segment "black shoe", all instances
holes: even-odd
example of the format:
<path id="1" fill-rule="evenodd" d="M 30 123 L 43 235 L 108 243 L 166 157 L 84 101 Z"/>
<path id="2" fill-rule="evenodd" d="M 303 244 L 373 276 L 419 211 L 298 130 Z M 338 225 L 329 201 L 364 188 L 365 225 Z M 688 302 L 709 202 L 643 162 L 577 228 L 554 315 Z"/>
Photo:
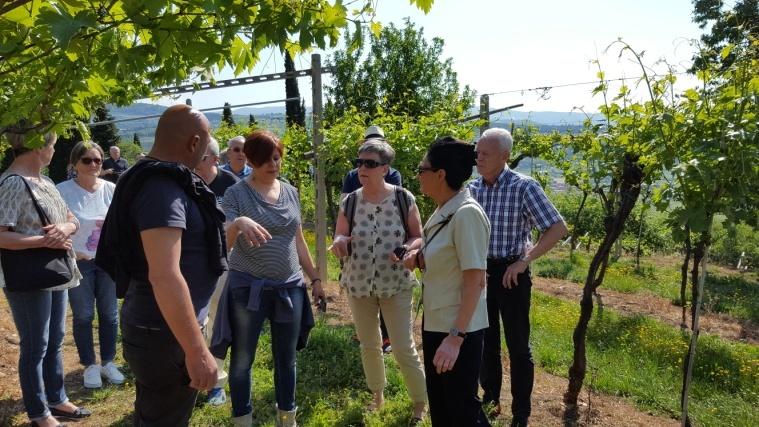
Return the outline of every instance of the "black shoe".
<path id="1" fill-rule="evenodd" d="M 69 412 L 61 410 L 51 407 L 50 409 L 51 415 L 57 418 L 63 418 L 73 420 L 81 419 L 86 418 L 92 415 L 91 411 L 90 411 L 85 408 L 79 407 L 74 412 Z"/>

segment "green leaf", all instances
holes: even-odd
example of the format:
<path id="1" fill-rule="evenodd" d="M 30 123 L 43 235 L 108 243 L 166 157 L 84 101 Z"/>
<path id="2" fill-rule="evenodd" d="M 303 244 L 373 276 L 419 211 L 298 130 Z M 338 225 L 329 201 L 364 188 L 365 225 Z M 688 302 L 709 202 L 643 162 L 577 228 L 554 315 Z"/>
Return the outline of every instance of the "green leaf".
<path id="1" fill-rule="evenodd" d="M 728 45 L 721 49 L 720 55 L 722 60 L 725 60 L 731 53 L 734 47 L 734 45 Z"/>
<path id="2" fill-rule="evenodd" d="M 73 37 L 82 30 L 94 26 L 96 22 L 96 17 L 86 10 L 79 11 L 75 16 L 70 16 L 66 10 L 58 10 L 49 7 L 40 12 L 39 19 L 42 23 L 50 26 L 50 32 L 53 37 L 61 47 L 66 48 Z"/>
<path id="3" fill-rule="evenodd" d="M 378 22 L 374 21 L 370 23 L 370 29 L 372 33 L 375 38 L 379 38 L 382 30 L 382 24 Z"/>
<path id="4" fill-rule="evenodd" d="M 411 5 L 412 4 L 416 4 L 416 6 L 426 14 L 430 11 L 434 2 L 434 0 L 410 0 Z"/>

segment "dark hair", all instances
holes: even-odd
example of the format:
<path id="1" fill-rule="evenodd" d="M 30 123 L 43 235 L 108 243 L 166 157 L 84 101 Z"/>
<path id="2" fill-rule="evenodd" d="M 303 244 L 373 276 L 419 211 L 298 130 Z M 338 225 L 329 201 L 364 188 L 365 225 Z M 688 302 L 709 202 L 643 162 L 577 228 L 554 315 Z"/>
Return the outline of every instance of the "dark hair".
<path id="1" fill-rule="evenodd" d="M 249 163 L 255 166 L 260 166 L 270 160 L 275 150 L 276 150 L 282 158 L 284 154 L 284 146 L 276 135 L 269 131 L 265 130 L 256 130 L 247 137 L 243 147 L 243 151 Z"/>
<path id="2" fill-rule="evenodd" d="M 91 149 L 95 149 L 100 155 L 103 161 L 105 156 L 103 149 L 96 143 L 92 141 L 82 141 L 77 143 L 71 151 L 70 156 L 69 164 L 72 166 L 76 165 L 79 161 L 85 154 L 85 153 Z"/>
<path id="3" fill-rule="evenodd" d="M 473 168 L 476 164 L 475 146 L 450 136 L 446 136 L 438 139 L 431 145 L 427 152 L 426 157 L 431 167 L 435 170 L 445 170 L 446 174 L 445 177 L 447 185 L 454 190 L 460 190 L 464 182 L 471 177 Z"/>

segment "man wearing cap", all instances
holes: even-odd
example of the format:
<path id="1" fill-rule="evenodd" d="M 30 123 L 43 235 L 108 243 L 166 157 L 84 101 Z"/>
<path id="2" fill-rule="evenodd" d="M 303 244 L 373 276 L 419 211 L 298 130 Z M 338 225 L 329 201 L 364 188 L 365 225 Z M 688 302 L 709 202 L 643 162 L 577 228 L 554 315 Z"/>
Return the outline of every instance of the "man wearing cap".
<path id="1" fill-rule="evenodd" d="M 549 200 L 538 182 L 532 178 L 515 172 L 507 166 L 511 153 L 513 142 L 511 134 L 505 129 L 493 128 L 485 131 L 476 144 L 476 166 L 481 177 L 467 184 L 471 194 L 483 208 L 490 220 L 492 228 L 489 245 L 487 264 L 487 306 L 489 325 L 485 333 L 482 364 L 480 374 L 480 383 L 484 391 L 483 404 L 494 404 L 493 413 L 500 413 L 500 397 L 502 374 L 500 323 L 502 319 L 510 363 L 510 377 L 512 400 L 512 427 L 526 427 L 531 413 L 531 396 L 534 379 L 534 367 L 529 340 L 529 313 L 532 283 L 528 264 L 549 251 L 567 232 L 566 224 L 558 211 Z M 534 246 L 531 241 L 532 228 L 538 229 L 542 234 Z"/>
<path id="2" fill-rule="evenodd" d="M 230 172 L 236 175 L 238 178 L 243 179 L 247 178 L 252 172 L 252 168 L 247 164 L 247 160 L 243 150 L 245 142 L 245 137 L 241 136 L 236 136 L 228 141 L 228 148 L 226 151 L 229 161 L 221 167 L 222 169 Z"/>
<path id="3" fill-rule="evenodd" d="M 344 178 L 343 183 L 340 200 L 342 200 L 354 191 L 362 187 L 358 175 L 358 169 L 356 168 L 348 172 Z M 383 353 L 389 353 L 392 349 L 383 316 L 380 312 L 380 324 L 382 336 L 382 347 Z M 379 126 L 371 125 L 366 130 L 364 134 L 364 141 L 374 138 L 385 140 L 385 136 L 383 131 Z M 389 166 L 389 170 L 385 177 L 385 181 L 390 184 L 398 186 L 402 186 L 402 178 L 400 172 Z"/>

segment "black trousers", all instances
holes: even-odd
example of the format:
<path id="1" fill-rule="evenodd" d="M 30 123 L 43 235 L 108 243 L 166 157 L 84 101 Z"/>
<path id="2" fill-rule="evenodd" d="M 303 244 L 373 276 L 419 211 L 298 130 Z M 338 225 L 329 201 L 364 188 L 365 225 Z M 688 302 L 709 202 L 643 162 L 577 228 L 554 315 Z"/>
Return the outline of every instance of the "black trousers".
<path id="1" fill-rule="evenodd" d="M 487 302 L 489 325 L 485 332 L 482 368 L 480 374 L 480 383 L 484 391 L 483 403 L 499 403 L 502 380 L 501 344 L 500 325 L 502 319 L 510 363 L 510 380 L 512 399 L 512 413 L 515 420 L 525 420 L 531 415 L 531 396 L 534 379 L 534 365 L 529 340 L 530 326 L 529 314 L 532 284 L 529 268 L 517 277 L 518 284 L 515 288 L 507 289 L 501 284 L 508 262 L 488 260 L 488 277 Z"/>
<path id="2" fill-rule="evenodd" d="M 484 330 L 468 333 L 460 349 L 459 355 L 452 370 L 442 374 L 438 374 L 433 364 L 434 354 L 448 333 L 423 331 L 422 335 L 426 383 L 429 402 L 429 411 L 433 427 L 447 427 L 490 426 L 477 395 L 478 387 L 477 380 L 481 362 L 484 334 Z"/>
<path id="3" fill-rule="evenodd" d="M 185 354 L 170 330 L 150 330 L 121 323 L 123 355 L 135 377 L 136 391 L 135 408 L 133 418 L 133 425 L 139 427 L 188 426 L 198 392 L 189 386 L 190 380 L 185 364 Z"/>

